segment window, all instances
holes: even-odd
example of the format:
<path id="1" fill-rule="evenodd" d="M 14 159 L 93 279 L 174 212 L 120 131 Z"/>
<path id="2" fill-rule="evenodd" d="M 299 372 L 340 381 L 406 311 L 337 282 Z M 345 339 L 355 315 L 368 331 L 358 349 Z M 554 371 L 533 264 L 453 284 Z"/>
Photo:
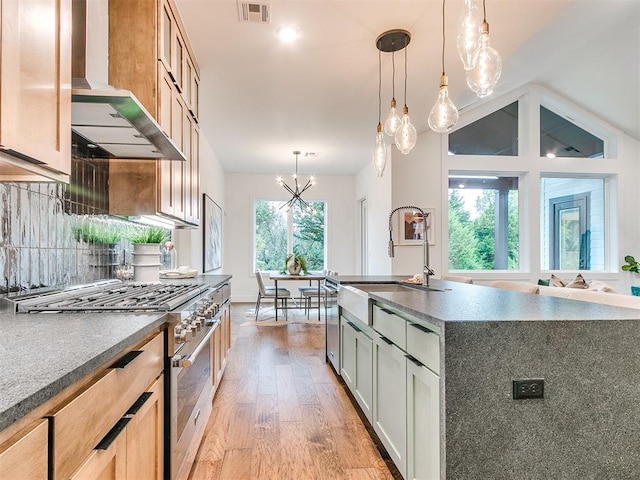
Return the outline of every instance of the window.
<path id="1" fill-rule="evenodd" d="M 284 268 L 287 254 L 293 252 L 304 256 L 309 270 L 320 271 L 324 269 L 325 261 L 325 233 L 326 207 L 325 202 L 310 202 L 313 212 L 300 211 L 296 206 L 288 211 L 281 207 L 286 200 L 256 200 L 254 204 L 254 269 L 259 270 L 268 270 L 279 271 Z"/>
<path id="2" fill-rule="evenodd" d="M 540 156 L 555 157 L 603 158 L 604 154 L 604 141 L 579 127 L 567 119 L 562 117 L 540 105 Z"/>
<path id="3" fill-rule="evenodd" d="M 554 270 L 604 270 L 604 178 L 564 178 L 542 177 L 541 182 L 541 234 L 542 268 Z"/>
<path id="4" fill-rule="evenodd" d="M 449 270 L 519 270 L 518 177 L 455 175 L 449 175 Z"/>
<path id="5" fill-rule="evenodd" d="M 518 156 L 518 102 L 516 101 L 480 119 L 449 134 L 449 154 L 456 155 L 485 155 Z"/>

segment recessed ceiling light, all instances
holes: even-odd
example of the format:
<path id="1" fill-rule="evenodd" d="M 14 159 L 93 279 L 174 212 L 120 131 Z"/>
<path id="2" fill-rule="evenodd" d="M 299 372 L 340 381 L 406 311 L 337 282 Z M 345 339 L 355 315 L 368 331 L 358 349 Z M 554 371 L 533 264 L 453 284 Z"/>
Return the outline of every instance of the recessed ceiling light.
<path id="1" fill-rule="evenodd" d="M 277 29 L 278 38 L 282 41 L 286 43 L 291 43 L 296 41 L 300 36 L 300 32 L 298 28 L 294 26 L 289 25 L 287 26 L 282 26 Z"/>

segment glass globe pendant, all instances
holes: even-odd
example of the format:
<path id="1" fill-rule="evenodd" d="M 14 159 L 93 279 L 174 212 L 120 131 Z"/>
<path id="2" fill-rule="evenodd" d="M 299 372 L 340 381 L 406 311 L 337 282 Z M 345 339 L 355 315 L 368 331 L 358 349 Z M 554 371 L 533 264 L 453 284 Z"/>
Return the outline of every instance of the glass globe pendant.
<path id="1" fill-rule="evenodd" d="M 501 75 L 502 71 L 502 62 L 501 57 L 497 51 L 490 46 L 489 35 L 489 24 L 484 20 L 482 34 L 480 38 L 480 45 L 474 56 L 474 67 L 466 72 L 466 79 L 469 87 L 478 97 L 482 98 L 491 94 Z"/>
<path id="2" fill-rule="evenodd" d="M 417 139 L 417 133 L 415 128 L 411 123 L 408 111 L 406 104 L 403 108 L 403 115 L 401 125 L 396 131 L 394 138 L 396 147 L 399 149 L 402 154 L 407 154 L 415 147 Z"/>
<path id="3" fill-rule="evenodd" d="M 387 135 L 392 136 L 394 135 L 397 129 L 401 123 L 401 119 L 397 112 L 396 103 L 395 97 L 391 102 L 391 107 L 389 115 L 386 120 L 384 126 L 384 131 Z"/>
<path id="4" fill-rule="evenodd" d="M 438 133 L 445 133 L 450 131 L 457 123 L 459 116 L 458 110 L 450 99 L 448 91 L 448 78 L 444 73 L 441 78 L 440 90 L 436 102 L 432 108 L 429 115 L 428 120 L 429 127 L 434 131 Z"/>
<path id="5" fill-rule="evenodd" d="M 465 70 L 470 70 L 473 68 L 474 54 L 478 47 L 482 28 L 482 16 L 475 0 L 465 0 L 463 11 L 459 19 L 457 34 L 457 50 Z"/>
<path id="6" fill-rule="evenodd" d="M 377 177 L 382 177 L 386 165 L 387 155 L 387 148 L 384 139 L 383 128 L 380 122 L 377 127 L 377 131 L 374 151 L 373 154 L 373 163 L 375 172 Z"/>

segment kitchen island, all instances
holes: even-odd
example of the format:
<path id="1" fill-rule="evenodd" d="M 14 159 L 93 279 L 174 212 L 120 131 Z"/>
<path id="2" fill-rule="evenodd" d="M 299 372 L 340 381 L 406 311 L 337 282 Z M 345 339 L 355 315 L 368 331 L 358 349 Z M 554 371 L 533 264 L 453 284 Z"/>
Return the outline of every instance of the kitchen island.
<path id="1" fill-rule="evenodd" d="M 636 478 L 640 468 L 640 405 L 637 399 L 640 394 L 640 311 L 636 310 L 432 279 L 432 291 L 419 286 L 396 287 L 386 290 L 379 284 L 367 292 L 372 306 L 372 318 L 365 327 L 349 317 L 358 330 L 370 329 L 373 348 L 373 425 L 384 423 L 384 412 L 378 412 L 381 419 L 376 422 L 376 403 L 388 402 L 384 396 L 375 392 L 376 383 L 392 360 L 376 363 L 376 352 L 388 347 L 390 333 L 379 334 L 388 318 L 405 318 L 407 322 L 405 344 L 392 346 L 406 357 L 407 393 L 416 383 L 410 372 L 417 365 L 437 379 L 433 391 L 438 397 L 439 434 L 439 450 L 439 478 L 471 479 L 486 478 L 497 479 L 518 478 L 537 479 Z M 408 429 L 404 436 L 408 445 L 402 445 L 402 433 L 386 448 L 402 462 L 411 463 L 411 451 L 428 458 L 427 439 L 415 434 L 421 429 L 409 410 L 406 414 Z M 439 362 L 429 366 L 426 355 L 419 361 L 407 353 L 415 337 L 425 332 L 438 337 L 436 346 Z M 514 399 L 514 380 L 535 379 L 544 381 L 543 398 Z M 340 285 L 359 284 L 366 290 L 367 277 L 332 277 L 329 281 Z M 389 427 L 380 431 L 393 440 L 393 430 Z M 410 411 L 412 396 L 410 392 L 405 403 Z M 390 373 L 386 378 L 394 381 L 400 376 Z"/>

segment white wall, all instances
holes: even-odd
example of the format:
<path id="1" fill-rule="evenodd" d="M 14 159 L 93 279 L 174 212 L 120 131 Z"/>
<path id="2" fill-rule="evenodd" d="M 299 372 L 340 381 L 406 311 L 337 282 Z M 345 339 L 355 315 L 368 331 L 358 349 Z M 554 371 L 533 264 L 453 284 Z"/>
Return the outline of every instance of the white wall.
<path id="1" fill-rule="evenodd" d="M 233 275 L 232 284 L 232 300 L 238 302 L 252 302 L 256 300 L 257 292 L 257 285 L 253 271 L 253 205 L 255 199 L 286 199 L 290 197 L 271 175 L 245 174 L 227 173 L 225 177 L 224 225 L 223 230 L 224 242 L 223 246 L 224 272 Z M 325 201 L 327 205 L 327 268 L 347 275 L 356 273 L 356 237 L 355 180 L 355 176 L 316 176 L 317 184 L 305 193 L 304 198 L 308 201 Z M 287 286 L 296 295 L 298 285 L 292 283 Z"/>
<path id="2" fill-rule="evenodd" d="M 420 135 L 414 149 L 407 155 L 403 155 L 393 146 L 393 163 L 392 200 L 393 208 L 405 205 L 410 205 L 425 208 L 435 208 L 434 225 L 434 235 L 435 245 L 430 246 L 430 266 L 435 272 L 437 277 L 442 276 L 442 242 L 447 240 L 447 234 L 446 223 L 443 231 L 443 219 L 442 200 L 447 190 L 446 174 L 443 178 L 441 155 L 441 135 L 429 131 Z M 410 275 L 422 273 L 423 252 L 420 245 L 400 245 L 395 248 L 395 256 L 393 260 L 393 275 Z M 398 222 L 396 215 L 403 213 L 400 211 L 395 214 L 393 219 L 394 239 L 397 243 L 398 235 Z"/>
<path id="3" fill-rule="evenodd" d="M 202 210 L 202 194 L 205 193 L 215 201 L 223 210 L 223 237 L 226 224 L 225 211 L 225 175 L 213 149 L 205 137 L 201 135 L 200 140 L 200 206 Z M 173 232 L 177 249 L 179 265 L 187 265 L 202 272 L 203 266 L 203 245 L 202 214 L 201 209 L 201 225 L 196 229 L 180 229 Z M 218 274 L 224 271 L 224 254 L 222 268 L 207 273 Z M 223 255 L 225 247 L 223 238 Z"/>
<path id="4" fill-rule="evenodd" d="M 371 161 L 359 172 L 356 178 L 356 192 L 355 196 L 357 208 L 354 223 L 358 226 L 360 225 L 359 206 L 359 199 L 367 198 L 367 243 L 368 251 L 366 257 L 368 262 L 367 271 L 369 275 L 390 275 L 392 271 L 392 260 L 387 256 L 388 234 L 388 214 L 392 210 L 391 199 L 393 171 L 391 167 L 392 159 L 389 159 L 382 177 L 376 177 Z M 360 253 L 360 229 L 356 228 L 355 234 L 358 273 L 360 273 L 359 265 Z"/>

